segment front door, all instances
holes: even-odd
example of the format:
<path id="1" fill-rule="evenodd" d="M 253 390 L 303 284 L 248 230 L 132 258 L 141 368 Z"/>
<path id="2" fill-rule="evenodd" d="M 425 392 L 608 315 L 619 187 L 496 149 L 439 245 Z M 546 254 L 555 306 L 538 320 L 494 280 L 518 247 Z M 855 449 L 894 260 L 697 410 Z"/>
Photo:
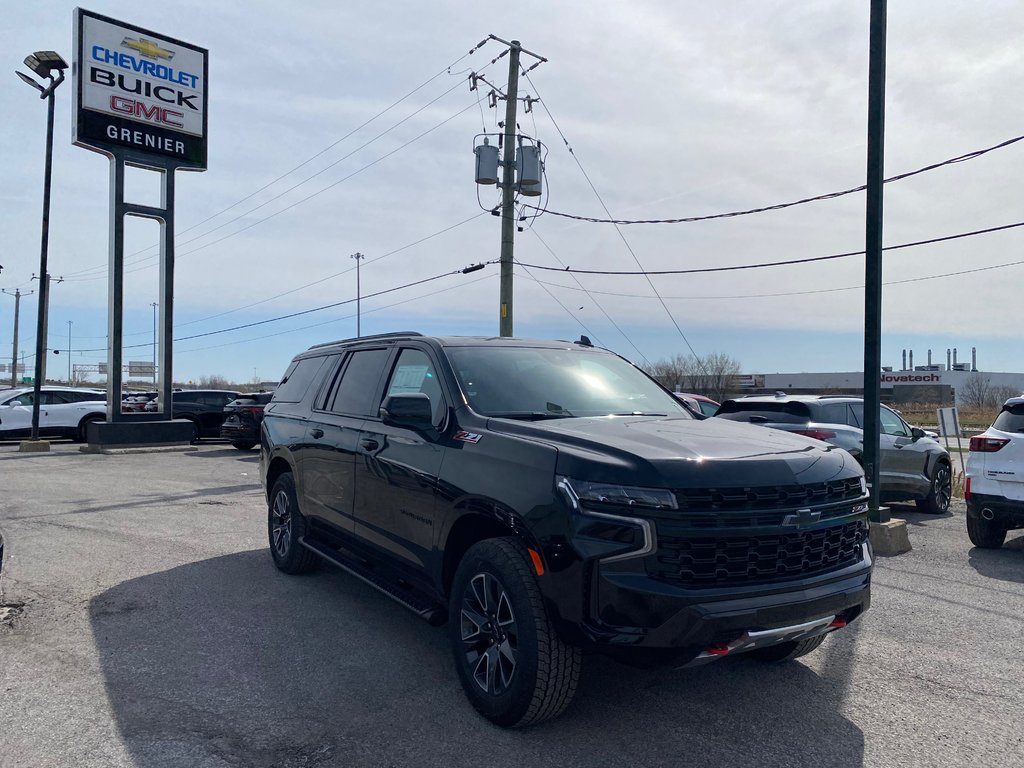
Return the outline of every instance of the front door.
<path id="1" fill-rule="evenodd" d="M 424 393 L 431 399 L 434 430 L 421 431 L 384 425 L 378 416 L 365 420 L 360 440 L 360 455 L 356 463 L 356 534 L 367 541 L 418 568 L 429 569 L 428 560 L 434 548 L 436 528 L 436 486 L 444 451 L 437 441 L 447 416 L 447 404 L 434 362 L 424 349 L 404 348 L 399 351 L 382 394 L 382 400 L 389 395 L 404 393 Z"/>

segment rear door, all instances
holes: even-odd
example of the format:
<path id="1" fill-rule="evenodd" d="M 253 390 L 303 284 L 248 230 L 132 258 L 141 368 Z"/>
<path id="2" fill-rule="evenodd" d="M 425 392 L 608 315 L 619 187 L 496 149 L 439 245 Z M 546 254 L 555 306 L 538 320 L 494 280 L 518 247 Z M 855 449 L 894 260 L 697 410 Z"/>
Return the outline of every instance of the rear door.
<path id="1" fill-rule="evenodd" d="M 391 349 L 382 347 L 356 350 L 347 354 L 329 385 L 317 396 L 306 435 L 304 453 L 301 465 L 303 498 L 301 505 L 306 513 L 318 519 L 330 531 L 344 534 L 353 532 L 354 475 L 362 424 L 370 412 L 376 409 L 379 396 L 379 386 Z"/>
<path id="2" fill-rule="evenodd" d="M 376 403 L 377 408 L 388 395 L 403 393 L 422 393 L 429 396 L 433 409 L 433 431 L 422 432 L 412 429 L 385 425 L 377 413 L 370 415 L 363 424 L 355 470 L 355 514 L 357 535 L 395 557 L 418 569 L 428 570 L 428 561 L 434 547 L 437 509 L 436 488 L 444 451 L 437 440 L 448 413 L 448 401 L 439 378 L 436 362 L 425 348 L 408 346 L 398 350 L 393 360 L 386 385 Z"/>

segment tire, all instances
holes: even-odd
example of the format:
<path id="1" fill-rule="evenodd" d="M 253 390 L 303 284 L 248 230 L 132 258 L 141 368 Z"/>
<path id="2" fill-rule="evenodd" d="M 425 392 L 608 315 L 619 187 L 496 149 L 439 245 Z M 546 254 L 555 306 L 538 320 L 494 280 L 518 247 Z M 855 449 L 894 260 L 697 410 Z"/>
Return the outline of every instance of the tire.
<path id="1" fill-rule="evenodd" d="M 936 464 L 932 474 L 929 493 L 924 499 L 916 500 L 916 505 L 921 512 L 932 514 L 944 514 L 948 512 L 952 491 L 952 474 L 950 465 L 943 460 Z"/>
<path id="2" fill-rule="evenodd" d="M 967 529 L 970 540 L 976 547 L 988 549 L 998 549 L 1002 547 L 1008 530 L 1007 526 L 994 520 L 990 521 L 968 514 L 967 519 Z"/>
<path id="3" fill-rule="evenodd" d="M 201 435 L 200 427 L 198 423 L 194 421 L 189 420 L 192 426 L 192 432 L 191 436 L 189 440 L 190 444 L 196 444 L 199 442 Z"/>
<path id="4" fill-rule="evenodd" d="M 817 649 L 825 639 L 826 635 L 823 634 L 801 640 L 785 642 L 747 652 L 748 656 L 759 661 L 771 663 L 780 663 L 790 661 L 807 654 Z"/>
<path id="5" fill-rule="evenodd" d="M 76 433 L 72 438 L 76 442 L 88 442 L 87 429 L 88 424 L 105 420 L 101 415 L 91 415 L 83 418 Z"/>
<path id="6" fill-rule="evenodd" d="M 581 665 L 581 650 L 562 641 L 549 620 L 529 558 L 523 544 L 512 538 L 494 538 L 477 543 L 466 552 L 455 573 L 449 605 L 449 633 L 455 665 L 466 695 L 479 713 L 495 724 L 506 727 L 522 727 L 539 723 L 561 714 L 569 705 L 576 691 Z"/>
<path id="7" fill-rule="evenodd" d="M 253 441 L 232 441 L 231 445 L 237 449 L 243 451 L 248 451 L 252 450 L 256 443 Z"/>
<path id="8" fill-rule="evenodd" d="M 306 521 L 299 511 L 293 476 L 289 473 L 284 473 L 276 481 L 272 489 L 268 505 L 268 541 L 273 560 L 278 569 L 289 574 L 301 574 L 315 569 L 319 562 L 315 553 L 303 546 L 299 540 L 306 532 Z"/>

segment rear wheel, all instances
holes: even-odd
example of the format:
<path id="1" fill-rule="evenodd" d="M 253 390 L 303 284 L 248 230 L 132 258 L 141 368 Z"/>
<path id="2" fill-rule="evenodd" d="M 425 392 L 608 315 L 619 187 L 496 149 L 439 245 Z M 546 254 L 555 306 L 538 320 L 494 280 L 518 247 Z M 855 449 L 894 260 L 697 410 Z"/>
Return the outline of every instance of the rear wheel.
<path id="1" fill-rule="evenodd" d="M 816 650 L 822 643 L 827 635 L 823 634 L 801 640 L 778 643 L 774 645 L 749 651 L 746 655 L 763 662 L 778 663 L 792 660 Z"/>
<path id="2" fill-rule="evenodd" d="M 512 538 L 496 538 L 477 543 L 469 549 L 458 566 L 452 587 L 449 610 L 449 632 L 455 664 L 464 689 L 473 706 L 485 717 L 500 726 L 521 727 L 538 723 L 561 714 L 573 699 L 579 677 L 581 651 L 559 639 L 547 615 L 527 552 L 520 542 Z"/>
<path id="3" fill-rule="evenodd" d="M 1008 529 L 1006 525 L 999 523 L 994 520 L 987 520 L 967 514 L 967 529 L 970 540 L 976 547 L 996 549 L 1001 548 L 1004 542 Z"/>
<path id="4" fill-rule="evenodd" d="M 300 543 L 300 539 L 306 533 L 306 521 L 299 510 L 293 476 L 289 473 L 284 473 L 275 482 L 270 495 L 268 510 L 268 533 L 270 550 L 275 564 L 281 571 L 291 574 L 299 574 L 313 570 L 319 562 L 315 554 Z"/>
<path id="5" fill-rule="evenodd" d="M 936 464 L 932 474 L 931 483 L 928 496 L 916 501 L 917 509 L 930 514 L 944 514 L 948 511 L 952 492 L 951 482 L 952 476 L 950 465 L 943 460 Z"/>
<path id="6" fill-rule="evenodd" d="M 199 424 L 196 422 L 190 420 L 192 429 L 190 438 L 189 439 L 190 444 L 195 444 L 199 442 L 201 436 Z"/>
<path id="7" fill-rule="evenodd" d="M 232 441 L 231 445 L 237 449 L 243 451 L 248 451 L 252 449 L 255 445 L 255 441 Z"/>
<path id="8" fill-rule="evenodd" d="M 82 419 L 79 426 L 75 439 L 78 442 L 88 442 L 88 437 L 87 430 L 88 424 L 104 420 L 102 415 L 94 414 Z"/>

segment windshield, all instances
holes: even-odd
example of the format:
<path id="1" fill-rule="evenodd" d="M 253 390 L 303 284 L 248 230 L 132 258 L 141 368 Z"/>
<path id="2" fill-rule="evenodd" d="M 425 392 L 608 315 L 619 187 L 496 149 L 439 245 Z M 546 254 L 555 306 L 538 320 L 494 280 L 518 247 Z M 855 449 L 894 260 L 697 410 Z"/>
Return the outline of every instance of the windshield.
<path id="1" fill-rule="evenodd" d="M 669 394 L 635 367 L 613 354 L 581 349 L 562 349 L 527 347 L 481 347 L 449 348 L 448 354 L 460 384 L 473 410 L 483 415 L 517 418 L 557 418 L 644 414 L 692 418 L 688 411 Z"/>

